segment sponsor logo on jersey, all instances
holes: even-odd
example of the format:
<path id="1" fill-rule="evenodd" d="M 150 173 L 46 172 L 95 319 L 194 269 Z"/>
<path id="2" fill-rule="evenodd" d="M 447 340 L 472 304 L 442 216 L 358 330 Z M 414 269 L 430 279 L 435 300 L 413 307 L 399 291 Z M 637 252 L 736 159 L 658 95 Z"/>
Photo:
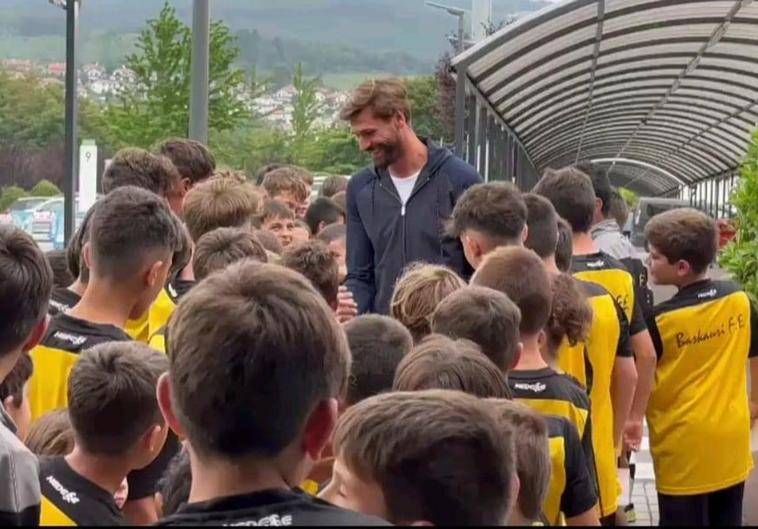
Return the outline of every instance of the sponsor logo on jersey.
<path id="1" fill-rule="evenodd" d="M 537 382 L 533 384 L 523 383 L 518 383 L 514 384 L 515 389 L 534 392 L 535 393 L 540 393 L 545 391 L 547 386 L 543 383 Z"/>

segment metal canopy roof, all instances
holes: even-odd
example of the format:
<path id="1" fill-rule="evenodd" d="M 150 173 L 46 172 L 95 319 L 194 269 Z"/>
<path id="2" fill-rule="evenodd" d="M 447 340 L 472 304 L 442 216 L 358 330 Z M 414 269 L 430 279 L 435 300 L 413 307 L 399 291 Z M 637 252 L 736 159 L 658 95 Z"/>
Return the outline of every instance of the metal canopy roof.
<path id="1" fill-rule="evenodd" d="M 459 75 L 464 75 L 468 91 L 486 100 L 522 143 L 536 170 L 567 165 L 582 159 L 627 159 L 652 165 L 663 171 L 616 163 L 608 164 L 609 173 L 627 177 L 649 192 L 660 193 L 735 170 L 745 153 L 751 132 L 758 121 L 758 1 L 745 0 L 565 0 L 506 27 L 455 58 L 452 63 Z"/>

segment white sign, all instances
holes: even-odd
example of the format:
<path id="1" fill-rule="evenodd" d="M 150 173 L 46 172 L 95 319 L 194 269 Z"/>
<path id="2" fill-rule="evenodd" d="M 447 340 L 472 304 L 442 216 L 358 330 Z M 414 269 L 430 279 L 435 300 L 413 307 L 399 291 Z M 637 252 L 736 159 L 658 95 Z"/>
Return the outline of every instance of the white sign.
<path id="1" fill-rule="evenodd" d="M 98 150 L 95 142 L 87 142 L 80 145 L 79 178 L 79 193 L 78 198 L 77 211 L 81 213 L 86 212 L 95 203 L 97 196 L 97 174 Z"/>

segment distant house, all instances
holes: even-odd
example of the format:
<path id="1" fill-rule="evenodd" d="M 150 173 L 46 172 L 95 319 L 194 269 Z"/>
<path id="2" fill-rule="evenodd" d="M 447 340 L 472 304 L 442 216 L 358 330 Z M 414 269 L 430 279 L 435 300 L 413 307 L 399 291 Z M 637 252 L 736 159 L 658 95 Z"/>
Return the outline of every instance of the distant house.
<path id="1" fill-rule="evenodd" d="M 102 65 L 95 63 L 91 64 L 87 64 L 82 67 L 82 71 L 85 81 L 91 83 L 104 79 L 106 76 L 106 69 Z"/>
<path id="2" fill-rule="evenodd" d="M 66 70 L 66 63 L 52 63 L 48 65 L 47 71 L 51 76 L 61 77 L 65 76 Z"/>

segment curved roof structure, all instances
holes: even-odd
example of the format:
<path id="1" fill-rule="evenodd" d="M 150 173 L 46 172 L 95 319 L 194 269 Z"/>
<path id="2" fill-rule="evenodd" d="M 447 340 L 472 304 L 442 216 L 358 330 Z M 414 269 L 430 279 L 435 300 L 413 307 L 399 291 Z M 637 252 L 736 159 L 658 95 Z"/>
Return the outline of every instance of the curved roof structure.
<path id="1" fill-rule="evenodd" d="M 506 27 L 455 58 L 452 63 L 459 76 L 464 75 L 468 91 L 485 101 L 523 146 L 535 170 L 568 165 L 582 159 L 608 159 L 608 171 L 616 181 L 633 180 L 637 187 L 658 194 L 737 170 L 758 119 L 758 2 L 747 0 L 566 0 Z"/>

